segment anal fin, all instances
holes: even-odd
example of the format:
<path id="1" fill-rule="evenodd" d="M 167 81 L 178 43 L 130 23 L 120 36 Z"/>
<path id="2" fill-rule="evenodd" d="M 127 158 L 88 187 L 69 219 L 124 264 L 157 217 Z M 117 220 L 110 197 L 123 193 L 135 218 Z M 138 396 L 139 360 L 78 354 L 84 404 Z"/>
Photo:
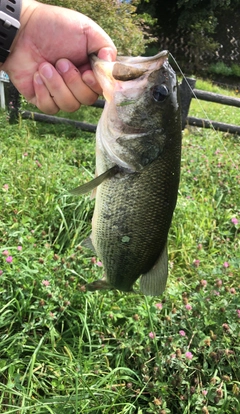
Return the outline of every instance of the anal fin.
<path id="1" fill-rule="evenodd" d="M 96 252 L 94 247 L 92 241 L 91 235 L 84 240 L 83 241 L 81 244 L 81 246 L 82 246 L 90 250 L 95 254 L 96 254 Z"/>
<path id="2" fill-rule="evenodd" d="M 95 281 L 91 283 L 89 283 L 85 285 L 87 290 L 91 291 L 102 290 L 112 290 L 113 288 L 107 281 L 107 280 L 103 278 Z"/>
<path id="3" fill-rule="evenodd" d="M 162 252 L 154 266 L 150 270 L 150 271 L 142 275 L 140 281 L 140 288 L 143 294 L 153 296 L 158 296 L 162 294 L 165 289 L 168 275 L 168 261 L 167 242 Z"/>

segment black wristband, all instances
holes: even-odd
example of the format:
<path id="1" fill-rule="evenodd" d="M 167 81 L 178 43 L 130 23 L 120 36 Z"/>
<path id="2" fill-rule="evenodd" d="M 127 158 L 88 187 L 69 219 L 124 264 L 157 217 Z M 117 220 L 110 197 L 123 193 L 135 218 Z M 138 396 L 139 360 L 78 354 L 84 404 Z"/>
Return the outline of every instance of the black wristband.
<path id="1" fill-rule="evenodd" d="M 0 62 L 4 63 L 8 56 L 10 52 L 10 48 L 16 35 L 18 30 L 20 27 L 20 20 L 21 6 L 22 0 L 0 0 Z"/>

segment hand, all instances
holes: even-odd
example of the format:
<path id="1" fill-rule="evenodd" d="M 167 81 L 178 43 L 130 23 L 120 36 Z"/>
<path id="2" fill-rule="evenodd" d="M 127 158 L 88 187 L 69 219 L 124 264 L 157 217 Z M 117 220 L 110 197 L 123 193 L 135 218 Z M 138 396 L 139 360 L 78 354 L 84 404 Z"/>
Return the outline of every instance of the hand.
<path id="1" fill-rule="evenodd" d="M 54 114 L 60 109 L 69 112 L 76 111 L 82 103 L 88 105 L 93 103 L 102 91 L 91 69 L 88 56 L 95 51 L 101 59 L 114 60 L 116 56 L 116 48 L 107 34 L 94 22 L 86 16 L 75 11 L 53 6 L 42 4 L 32 0 L 23 0 L 21 19 L 21 27 L 13 43 L 10 54 L 5 63 L 1 66 L 1 70 L 6 71 L 14 85 L 25 98 L 45 113 Z"/>

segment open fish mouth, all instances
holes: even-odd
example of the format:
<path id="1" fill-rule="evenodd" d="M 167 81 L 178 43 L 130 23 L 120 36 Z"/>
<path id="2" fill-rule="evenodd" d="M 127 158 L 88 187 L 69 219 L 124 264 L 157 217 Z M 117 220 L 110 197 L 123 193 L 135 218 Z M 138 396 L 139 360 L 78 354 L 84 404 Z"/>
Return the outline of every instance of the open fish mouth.
<path id="1" fill-rule="evenodd" d="M 94 53 L 90 55 L 91 66 L 96 77 L 103 90 L 104 96 L 108 102 L 111 98 L 111 94 L 108 90 L 112 90 L 112 86 L 116 80 L 125 82 L 139 78 L 147 72 L 158 70 L 168 58 L 169 52 L 166 50 L 160 52 L 156 55 L 151 57 L 132 57 L 118 56 L 115 62 L 107 62 L 98 58 Z"/>

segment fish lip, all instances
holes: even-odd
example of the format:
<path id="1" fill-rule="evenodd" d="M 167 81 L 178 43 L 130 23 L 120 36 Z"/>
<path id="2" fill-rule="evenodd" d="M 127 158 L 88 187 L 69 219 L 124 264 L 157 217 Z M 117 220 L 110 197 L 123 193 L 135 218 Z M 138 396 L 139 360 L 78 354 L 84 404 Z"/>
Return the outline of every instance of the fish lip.
<path id="1" fill-rule="evenodd" d="M 97 55 L 96 53 L 92 53 L 89 55 L 89 59 L 90 61 L 92 67 L 93 65 L 93 64 L 99 60 L 100 60 Z"/>
<path id="2" fill-rule="evenodd" d="M 156 55 L 152 56 L 138 56 L 134 57 L 130 56 L 117 56 L 116 60 L 122 60 L 120 61 L 129 60 L 133 60 L 137 63 L 142 62 L 148 60 L 150 61 L 158 59 L 161 57 L 169 57 L 169 52 L 168 50 L 164 50 L 162 51 L 157 53 Z M 96 53 L 92 53 L 89 55 L 90 61 L 97 62 L 99 59 Z"/>
<path id="3" fill-rule="evenodd" d="M 110 62 L 112 63 L 119 62 L 128 63 L 126 62 L 142 63 L 148 61 L 152 61 L 157 60 L 162 57 L 164 57 L 167 59 L 169 56 L 169 52 L 168 50 L 164 50 L 160 52 L 153 56 L 147 57 L 139 56 L 135 57 L 127 56 L 117 56 L 116 61 Z M 92 68 L 97 61 L 104 61 L 101 59 L 99 59 L 96 53 L 91 53 L 89 56 L 90 61 Z"/>
<path id="4" fill-rule="evenodd" d="M 116 61 L 118 61 L 126 63 L 128 62 L 131 63 L 131 61 L 132 61 L 137 64 L 138 63 L 142 63 L 147 61 L 151 62 L 152 61 L 157 60 L 162 57 L 168 58 L 169 56 L 169 52 L 168 50 L 164 50 L 160 52 L 153 56 L 147 57 L 149 56 L 139 56 L 135 57 L 121 56 L 117 56 Z"/>
<path id="5" fill-rule="evenodd" d="M 164 63 L 168 58 L 169 54 L 169 50 L 163 50 L 154 56 L 146 57 L 139 56 L 135 57 L 127 56 L 117 56 L 115 61 L 111 62 L 104 60 L 98 58 L 96 54 L 89 55 L 90 60 L 92 69 L 95 75 L 105 72 L 105 78 L 108 71 L 108 76 L 110 80 L 110 83 L 116 81 L 124 81 L 133 80 L 140 77 L 146 73 L 155 69 L 159 69 Z"/>
<path id="6" fill-rule="evenodd" d="M 144 57 L 140 56 L 136 57 L 117 57 L 116 61 L 114 64 L 112 71 L 112 75 L 115 80 L 125 81 L 132 80 L 139 78 L 146 73 L 153 70 L 160 69 L 158 65 L 161 60 L 161 67 L 168 58 L 169 52 L 165 50 L 158 53 L 157 55 L 149 57 Z M 154 67 L 155 64 L 155 69 Z"/>

